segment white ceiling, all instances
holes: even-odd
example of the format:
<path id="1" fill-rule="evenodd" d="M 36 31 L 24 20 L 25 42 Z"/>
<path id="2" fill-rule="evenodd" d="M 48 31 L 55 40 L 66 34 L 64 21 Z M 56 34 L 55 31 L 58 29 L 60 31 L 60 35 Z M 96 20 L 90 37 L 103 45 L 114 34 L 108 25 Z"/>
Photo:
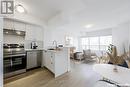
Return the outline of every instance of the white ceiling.
<path id="1" fill-rule="evenodd" d="M 68 26 L 74 27 L 75 26 L 77 27 L 82 26 L 82 27 L 87 24 L 93 24 L 96 26 L 94 27 L 105 26 L 112 26 L 116 24 L 118 24 L 122 22 L 130 20 L 130 0 L 16 0 L 20 3 L 26 8 L 28 14 L 32 15 L 41 19 L 42 20 L 46 21 L 51 19 L 52 18 L 56 15 L 61 14 L 59 13 L 63 13 L 65 14 L 63 15 L 68 17 L 70 22 Z"/>

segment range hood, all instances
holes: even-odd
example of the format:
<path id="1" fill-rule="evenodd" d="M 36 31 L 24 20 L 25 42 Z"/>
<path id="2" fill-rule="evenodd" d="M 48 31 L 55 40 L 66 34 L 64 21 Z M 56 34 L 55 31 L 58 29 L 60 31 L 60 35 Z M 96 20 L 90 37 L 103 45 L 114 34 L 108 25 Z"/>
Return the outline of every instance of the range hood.
<path id="1" fill-rule="evenodd" d="M 25 36 L 26 32 L 24 31 L 15 30 L 11 29 L 3 29 L 3 33 L 7 35 L 14 35 L 21 36 Z"/>

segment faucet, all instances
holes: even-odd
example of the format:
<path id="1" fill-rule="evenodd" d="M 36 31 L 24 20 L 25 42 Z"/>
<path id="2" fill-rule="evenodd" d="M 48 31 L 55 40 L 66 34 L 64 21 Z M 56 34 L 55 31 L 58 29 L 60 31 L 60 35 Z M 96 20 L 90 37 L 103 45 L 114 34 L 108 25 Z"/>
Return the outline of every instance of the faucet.
<path id="1" fill-rule="evenodd" d="M 56 49 L 58 48 L 57 43 L 57 41 L 55 39 L 53 42 L 53 46 L 54 44 Z"/>

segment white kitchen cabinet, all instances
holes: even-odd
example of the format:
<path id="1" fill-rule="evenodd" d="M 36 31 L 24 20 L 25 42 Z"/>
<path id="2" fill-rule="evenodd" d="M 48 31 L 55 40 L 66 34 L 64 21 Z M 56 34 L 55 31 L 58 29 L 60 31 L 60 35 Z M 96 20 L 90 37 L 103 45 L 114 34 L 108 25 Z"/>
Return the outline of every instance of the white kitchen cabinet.
<path id="1" fill-rule="evenodd" d="M 36 40 L 41 41 L 43 41 L 43 29 L 41 27 L 37 26 L 36 27 L 35 25 L 34 34 L 36 38 Z"/>
<path id="2" fill-rule="evenodd" d="M 43 28 L 42 28 L 39 26 L 31 24 L 24 23 L 22 22 L 16 21 L 9 19 L 4 19 L 4 28 L 7 29 L 15 30 L 26 31 L 25 41 L 26 40 L 34 41 L 33 40 L 39 41 L 43 41 Z"/>
<path id="3" fill-rule="evenodd" d="M 42 28 L 38 27 L 39 26 L 29 25 L 30 24 L 26 25 L 26 35 L 25 39 L 28 40 L 32 40 L 43 41 L 43 32 Z"/>
<path id="4" fill-rule="evenodd" d="M 3 23 L 3 27 L 7 29 L 14 29 L 14 22 L 12 20 L 4 19 Z"/>
<path id="5" fill-rule="evenodd" d="M 26 24 L 21 22 L 14 22 L 14 29 L 17 30 L 22 31 L 26 31 Z"/>
<path id="6" fill-rule="evenodd" d="M 30 25 L 26 25 L 26 33 L 25 40 L 36 40 L 34 33 L 34 27 Z"/>
<path id="7" fill-rule="evenodd" d="M 31 51 L 27 52 L 27 69 L 31 69 L 32 68 L 37 67 L 37 52 L 35 51 Z"/>
<path id="8" fill-rule="evenodd" d="M 14 30 L 12 29 L 23 31 L 27 30 L 26 29 L 26 24 L 22 22 L 14 21 L 15 20 L 4 19 L 4 27 L 5 29 L 9 29 Z"/>
<path id="9" fill-rule="evenodd" d="M 44 61 L 43 59 L 44 63 L 44 66 L 50 70 L 50 71 L 54 73 L 54 54 L 51 52 L 49 52 L 45 51 L 44 54 Z"/>
<path id="10" fill-rule="evenodd" d="M 70 64 L 69 49 L 68 48 L 64 48 L 59 51 L 52 50 L 48 50 L 44 51 L 43 55 L 43 59 L 42 64 L 43 62 L 42 66 L 44 66 L 50 70 L 50 71 L 54 73 L 55 77 L 57 77 L 69 71 L 70 71 Z"/>

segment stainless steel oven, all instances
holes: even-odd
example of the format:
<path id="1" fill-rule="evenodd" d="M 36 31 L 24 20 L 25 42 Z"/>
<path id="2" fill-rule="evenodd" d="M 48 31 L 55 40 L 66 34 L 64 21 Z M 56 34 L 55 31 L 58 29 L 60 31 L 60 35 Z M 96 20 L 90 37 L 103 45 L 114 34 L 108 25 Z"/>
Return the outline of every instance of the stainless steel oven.
<path id="1" fill-rule="evenodd" d="M 26 72 L 26 54 L 23 48 L 24 48 L 24 46 L 20 44 L 4 44 L 4 76 L 5 78 L 8 77 L 19 74 L 25 72 Z"/>

